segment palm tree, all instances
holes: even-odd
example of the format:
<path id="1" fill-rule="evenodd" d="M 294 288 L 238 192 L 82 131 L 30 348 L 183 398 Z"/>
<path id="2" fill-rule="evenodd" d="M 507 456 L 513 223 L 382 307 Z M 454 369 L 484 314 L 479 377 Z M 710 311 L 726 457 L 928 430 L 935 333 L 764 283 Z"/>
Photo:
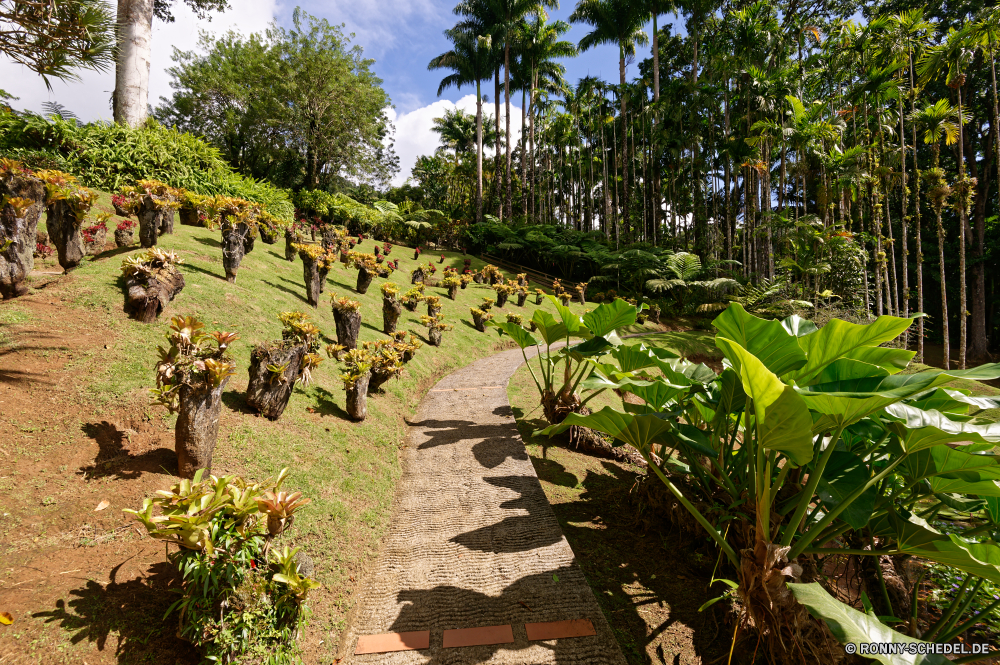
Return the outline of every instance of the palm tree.
<path id="1" fill-rule="evenodd" d="M 925 83 L 943 72 L 946 76 L 946 84 L 956 91 L 958 122 L 958 178 L 955 185 L 959 206 L 959 269 L 960 323 L 959 362 L 961 370 L 966 368 L 967 342 L 966 237 L 968 230 L 968 213 L 973 194 L 974 182 L 965 176 L 963 128 L 962 89 L 966 78 L 964 72 L 974 56 L 974 41 L 971 25 L 960 30 L 950 29 L 943 44 L 927 49 L 918 65 L 918 72 Z"/>
<path id="2" fill-rule="evenodd" d="M 619 98 L 621 106 L 621 128 L 623 141 L 627 139 L 628 131 L 625 89 L 626 85 L 626 59 L 635 55 L 637 46 L 645 46 L 648 42 L 648 37 L 642 29 L 645 21 L 646 15 L 634 0 L 580 0 L 570 18 L 570 23 L 582 23 L 592 26 L 593 30 L 583 37 L 579 43 L 579 50 L 586 51 L 601 44 L 616 44 L 619 49 L 619 71 L 620 79 Z M 627 185 L 624 189 L 622 212 L 623 219 L 629 219 L 629 190 Z M 627 164 L 624 156 L 628 151 L 623 149 L 620 156 L 623 172 L 623 182 L 627 184 Z"/>
<path id="3" fill-rule="evenodd" d="M 944 172 L 940 167 L 940 144 L 943 137 L 947 145 L 953 145 L 958 141 L 960 116 L 955 108 L 951 107 L 947 100 L 940 100 L 934 104 L 929 105 L 911 117 L 911 121 L 924 129 L 923 143 L 932 145 L 934 167 L 922 173 L 936 214 L 942 305 L 943 363 L 945 369 L 950 368 L 950 337 L 945 276 L 945 253 L 944 246 L 945 234 L 942 222 L 942 208 L 952 191 L 945 181 Z"/>
<path id="4" fill-rule="evenodd" d="M 477 105 L 476 124 L 477 172 L 476 208 L 476 222 L 482 222 L 483 192 L 483 127 L 481 81 L 489 76 L 491 69 L 491 46 L 489 38 L 471 34 L 455 29 L 445 31 L 445 35 L 453 42 L 453 49 L 438 56 L 427 65 L 430 70 L 445 68 L 450 69 L 454 72 L 442 80 L 438 89 L 438 97 L 446 89 L 453 86 L 457 88 L 474 82 L 476 86 L 476 99 Z"/>
<path id="5" fill-rule="evenodd" d="M 544 82 L 546 87 L 552 88 L 564 86 L 563 75 L 566 69 L 556 62 L 556 58 L 573 57 L 578 53 L 576 47 L 570 42 L 560 39 L 571 27 L 564 21 L 547 22 L 545 12 L 539 12 L 525 27 L 519 47 L 521 58 L 527 64 L 529 77 L 529 96 L 528 109 L 530 154 L 534 165 L 535 126 L 534 122 L 536 95 L 540 82 Z M 532 201 L 531 208 L 533 214 L 534 188 L 534 172 L 531 176 Z M 530 208 L 525 206 L 526 215 Z"/>

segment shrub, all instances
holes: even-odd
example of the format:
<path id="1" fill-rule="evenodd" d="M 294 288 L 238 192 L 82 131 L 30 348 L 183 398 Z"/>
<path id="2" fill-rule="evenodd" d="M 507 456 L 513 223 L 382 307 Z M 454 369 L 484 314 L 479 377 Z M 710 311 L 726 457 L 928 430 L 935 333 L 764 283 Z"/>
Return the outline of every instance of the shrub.
<path id="1" fill-rule="evenodd" d="M 167 612 L 179 614 L 179 636 L 194 644 L 206 659 L 215 662 L 273 662 L 292 655 L 300 625 L 308 613 L 307 595 L 320 584 L 300 573 L 299 549 L 276 548 L 276 541 L 291 525 L 300 509 L 311 500 L 280 489 L 289 472 L 284 468 L 276 479 L 254 484 L 237 476 L 207 477 L 200 469 L 191 480 L 183 480 L 155 498 L 146 498 L 140 511 L 126 510 L 142 522 L 151 537 L 178 545 L 180 550 L 167 554 L 168 560 L 182 574 L 181 596 Z"/>

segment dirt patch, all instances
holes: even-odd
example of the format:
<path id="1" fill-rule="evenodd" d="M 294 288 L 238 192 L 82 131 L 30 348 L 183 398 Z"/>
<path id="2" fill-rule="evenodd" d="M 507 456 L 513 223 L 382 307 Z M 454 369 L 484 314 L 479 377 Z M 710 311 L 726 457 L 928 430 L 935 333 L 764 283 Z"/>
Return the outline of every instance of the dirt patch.
<path id="1" fill-rule="evenodd" d="M 16 618 L 0 640 L 0 662 L 63 662 L 61 644 L 75 643 L 73 654 L 65 654 L 65 662 L 79 662 L 81 643 L 89 644 L 88 663 L 134 662 L 195 663 L 198 656 L 173 636 L 173 630 L 161 618 L 176 597 L 168 589 L 178 584 L 165 560 L 164 546 L 142 538 L 122 509 L 139 505 L 144 496 L 169 484 L 176 466 L 171 432 L 163 419 L 152 418 L 141 395 L 115 410 L 103 412 L 81 393 L 88 373 L 100 365 L 93 360 L 115 343 L 97 313 L 68 306 L 66 294 L 74 279 L 66 276 L 58 282 L 48 282 L 28 296 L 0 304 L 0 476 L 0 556 L 0 608 Z"/>

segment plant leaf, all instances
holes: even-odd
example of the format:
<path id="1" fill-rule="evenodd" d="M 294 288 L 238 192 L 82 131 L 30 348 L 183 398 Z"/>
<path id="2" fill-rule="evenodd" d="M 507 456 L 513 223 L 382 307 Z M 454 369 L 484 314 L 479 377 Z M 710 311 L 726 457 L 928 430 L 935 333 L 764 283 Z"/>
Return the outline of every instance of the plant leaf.
<path id="1" fill-rule="evenodd" d="M 856 324 L 834 318 L 815 334 L 797 338 L 797 342 L 807 356 L 807 361 L 804 366 L 790 373 L 790 377 L 799 385 L 807 385 L 815 381 L 824 367 L 852 352 L 864 347 L 876 347 L 885 342 L 895 339 L 911 325 L 914 319 L 883 315 L 868 325 Z"/>
<path id="2" fill-rule="evenodd" d="M 899 633 L 884 625 L 875 617 L 856 610 L 834 598 L 818 582 L 807 584 L 788 583 L 788 587 L 799 602 L 806 607 L 813 617 L 824 621 L 841 644 L 852 643 L 856 645 L 873 642 L 886 643 L 924 643 L 919 640 Z M 895 655 L 870 655 L 873 659 L 885 665 L 949 665 L 951 661 L 939 654 L 921 655 L 899 654 Z"/>
<path id="3" fill-rule="evenodd" d="M 806 356 L 794 337 L 777 321 L 767 321 L 751 315 L 739 303 L 733 303 L 712 322 L 718 331 L 717 346 L 719 337 L 731 340 L 751 353 L 770 371 L 779 376 L 794 370 L 806 364 Z"/>

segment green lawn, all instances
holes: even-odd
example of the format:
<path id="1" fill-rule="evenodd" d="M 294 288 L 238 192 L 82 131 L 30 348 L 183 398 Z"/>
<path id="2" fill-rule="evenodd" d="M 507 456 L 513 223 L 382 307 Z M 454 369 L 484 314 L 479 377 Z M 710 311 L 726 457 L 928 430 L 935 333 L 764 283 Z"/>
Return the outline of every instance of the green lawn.
<path id="1" fill-rule="evenodd" d="M 297 388 L 281 420 L 275 423 L 247 412 L 242 395 L 246 387 L 250 351 L 254 344 L 280 338 L 279 312 L 296 310 L 309 312 L 323 334 L 323 344 L 336 341 L 328 294 L 346 295 L 361 302 L 361 341 L 383 339 L 380 284 L 388 280 L 409 289 L 409 272 L 417 265 L 411 248 L 395 246 L 389 258 L 400 258 L 400 269 L 387 280 L 376 279 L 364 297 L 354 291 L 358 271 L 339 264 L 331 271 L 320 308 L 312 310 L 306 302 L 301 260 L 285 261 L 283 239 L 271 246 L 257 240 L 255 249 L 244 259 L 236 283 L 226 282 L 221 262 L 220 232 L 177 225 L 174 234 L 161 238 L 160 246 L 180 253 L 186 286 L 157 322 L 146 326 L 123 315 L 123 292 L 119 269 L 122 259 L 141 250 L 115 251 L 87 260 L 68 276 L 58 278 L 70 295 L 67 305 L 90 311 L 112 332 L 106 350 L 97 350 L 88 361 L 86 382 L 79 386 L 80 397 L 94 413 L 110 415 L 125 408 L 144 409 L 149 417 L 171 428 L 174 418 L 148 404 L 148 390 L 152 385 L 157 354 L 172 315 L 196 315 L 209 329 L 237 331 L 242 337 L 232 348 L 238 370 L 227 390 L 213 470 L 216 474 L 237 473 L 259 480 L 287 466 L 292 471 L 288 486 L 314 499 L 291 530 L 291 544 L 304 547 L 317 563 L 316 575 L 324 586 L 313 603 L 318 609 L 308 631 L 320 631 L 310 641 L 326 640 L 317 656 L 328 663 L 336 648 L 336 635 L 351 604 L 351 596 L 386 531 L 399 468 L 398 451 L 405 438 L 406 423 L 429 386 L 451 371 L 505 347 L 495 330 L 481 333 L 473 329 L 469 309 L 495 294 L 489 286 L 472 283 L 451 302 L 443 288 L 428 287 L 426 293 L 442 296 L 443 314 L 455 329 L 444 334 L 443 347 L 422 346 L 399 379 L 384 385 L 384 393 L 369 396 L 367 421 L 355 424 L 346 419 L 339 365 L 328 359 L 313 373 L 313 385 Z M 445 263 L 438 263 L 441 252 L 425 251 L 421 263 L 434 262 L 440 280 L 444 266 L 463 267 L 463 254 L 444 251 Z M 418 323 L 425 306 L 412 313 L 404 310 L 398 325 L 426 339 L 426 330 Z M 506 311 L 521 313 L 527 321 L 535 309 L 533 294 L 522 309 L 511 301 L 502 309 L 494 307 L 495 317 L 504 320 Z M 14 303 L 0 310 L 5 321 L 24 316 Z M 376 241 L 366 239 L 357 249 L 371 253 Z M 55 270 L 51 259 L 36 269 Z M 473 258 L 472 268 L 480 269 L 485 263 Z M 572 303 L 571 308 L 582 313 L 582 306 Z M 549 301 L 541 306 L 555 312 Z"/>

